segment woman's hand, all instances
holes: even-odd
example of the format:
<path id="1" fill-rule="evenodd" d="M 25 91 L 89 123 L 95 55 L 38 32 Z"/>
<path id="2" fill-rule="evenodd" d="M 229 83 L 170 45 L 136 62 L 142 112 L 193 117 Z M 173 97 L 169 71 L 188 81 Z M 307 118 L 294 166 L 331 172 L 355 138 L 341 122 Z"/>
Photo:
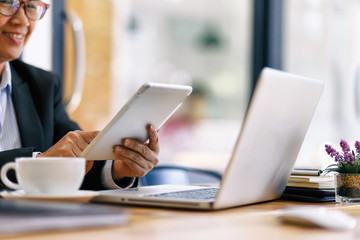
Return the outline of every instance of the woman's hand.
<path id="1" fill-rule="evenodd" d="M 133 139 L 123 139 L 123 146 L 118 145 L 114 147 L 114 154 L 117 158 L 117 160 L 114 160 L 112 174 L 113 172 L 113 179 L 116 181 L 124 177 L 141 177 L 147 174 L 159 161 L 157 157 L 160 151 L 158 137 L 157 133 L 150 124 L 147 128 L 149 138 L 149 142 L 145 144 L 137 141 Z"/>
<path id="2" fill-rule="evenodd" d="M 99 131 L 72 131 L 68 133 L 54 145 L 45 152 L 36 156 L 38 157 L 79 157 L 83 151 L 92 140 L 98 135 Z M 93 161 L 86 161 L 86 174 L 90 170 L 93 164 Z"/>

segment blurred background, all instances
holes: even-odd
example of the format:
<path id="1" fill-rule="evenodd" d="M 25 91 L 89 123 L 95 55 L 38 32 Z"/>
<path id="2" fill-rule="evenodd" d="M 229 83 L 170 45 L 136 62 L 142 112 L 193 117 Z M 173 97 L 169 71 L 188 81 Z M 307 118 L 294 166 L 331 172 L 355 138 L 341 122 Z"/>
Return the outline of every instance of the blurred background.
<path id="1" fill-rule="evenodd" d="M 70 116 L 84 129 L 102 129 L 141 84 L 148 81 L 192 85 L 195 91 L 182 107 L 159 131 L 161 148 L 160 161 L 164 163 L 174 163 L 194 167 L 222 170 L 226 165 L 233 147 L 260 70 L 267 66 L 325 81 L 325 89 L 296 163 L 298 167 L 325 167 L 330 159 L 325 155 L 324 144 L 329 143 L 337 147 L 341 139 L 345 139 L 351 144 L 360 138 L 360 14 L 360 0 L 350 0 L 176 0 L 47 0 L 52 5 L 49 13 L 40 21 L 32 39 L 27 46 L 22 57 L 24 61 L 58 73 L 64 81 L 64 96 Z"/>

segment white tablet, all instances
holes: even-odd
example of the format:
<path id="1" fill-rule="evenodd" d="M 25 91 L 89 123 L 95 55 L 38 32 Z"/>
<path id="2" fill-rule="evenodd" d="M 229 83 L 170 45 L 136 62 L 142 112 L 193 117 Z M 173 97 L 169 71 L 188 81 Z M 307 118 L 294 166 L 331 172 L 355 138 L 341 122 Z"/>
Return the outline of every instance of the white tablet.
<path id="1" fill-rule="evenodd" d="M 146 83 L 137 91 L 100 133 L 89 144 L 82 153 L 81 156 L 89 160 L 114 160 L 113 146 L 122 144 L 122 139 L 127 138 L 132 138 L 144 143 L 148 138 L 146 127 L 150 123 L 155 129 L 159 129 L 174 112 L 180 107 L 182 103 L 191 92 L 193 88 L 189 86 L 168 84 L 152 83 Z"/>

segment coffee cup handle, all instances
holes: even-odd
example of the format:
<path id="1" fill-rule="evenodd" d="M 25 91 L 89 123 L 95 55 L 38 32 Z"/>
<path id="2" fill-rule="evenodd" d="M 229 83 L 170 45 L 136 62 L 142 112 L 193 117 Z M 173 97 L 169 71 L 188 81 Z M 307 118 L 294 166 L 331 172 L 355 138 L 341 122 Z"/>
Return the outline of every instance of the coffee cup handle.
<path id="1" fill-rule="evenodd" d="M 4 184 L 8 187 L 16 190 L 20 189 L 20 185 L 9 180 L 7 176 L 7 172 L 12 169 L 15 171 L 16 167 L 16 163 L 14 162 L 9 162 L 4 165 L 1 170 L 1 179 Z"/>

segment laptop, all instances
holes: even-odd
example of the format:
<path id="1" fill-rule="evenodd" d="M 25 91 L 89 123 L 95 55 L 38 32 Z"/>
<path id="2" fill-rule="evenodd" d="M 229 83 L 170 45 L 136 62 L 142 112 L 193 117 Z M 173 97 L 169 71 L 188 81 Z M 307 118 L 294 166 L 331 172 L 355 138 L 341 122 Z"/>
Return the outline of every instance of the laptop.
<path id="1" fill-rule="evenodd" d="M 220 183 L 217 187 L 213 187 L 186 185 L 162 185 L 146 186 L 129 189 L 103 190 L 93 201 L 102 202 L 137 205 L 191 209 L 214 210 L 229 208 L 278 199 L 285 189 L 289 177 L 294 165 L 323 90 L 323 82 L 269 68 L 264 68 L 259 76 L 258 81 L 230 159 Z"/>

